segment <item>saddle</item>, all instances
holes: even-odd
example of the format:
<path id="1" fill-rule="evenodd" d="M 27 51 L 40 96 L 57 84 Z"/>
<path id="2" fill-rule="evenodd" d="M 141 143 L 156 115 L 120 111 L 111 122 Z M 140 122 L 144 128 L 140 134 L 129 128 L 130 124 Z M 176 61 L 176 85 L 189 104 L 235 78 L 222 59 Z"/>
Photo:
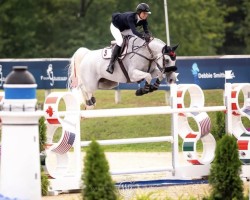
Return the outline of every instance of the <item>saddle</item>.
<path id="1" fill-rule="evenodd" d="M 120 54 L 118 58 L 122 60 L 126 55 L 127 54 L 129 39 L 134 36 L 128 35 L 124 36 L 123 37 L 123 43 L 121 47 L 121 51 Z M 102 57 L 105 59 L 110 59 L 112 54 L 113 48 L 114 48 L 116 44 L 115 40 L 113 40 L 112 42 L 111 40 L 111 45 L 108 47 L 103 48 L 102 53 Z"/>

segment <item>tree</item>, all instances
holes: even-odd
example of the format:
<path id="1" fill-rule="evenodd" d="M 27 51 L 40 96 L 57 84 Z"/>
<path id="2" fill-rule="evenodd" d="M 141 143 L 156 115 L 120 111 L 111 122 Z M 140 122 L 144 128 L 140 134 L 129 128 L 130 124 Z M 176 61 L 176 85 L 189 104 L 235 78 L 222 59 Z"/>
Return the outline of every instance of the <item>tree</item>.
<path id="1" fill-rule="evenodd" d="M 215 155 L 215 159 L 211 165 L 209 180 L 209 183 L 212 187 L 212 192 L 211 197 L 212 199 L 225 200 L 239 199 L 243 199 L 243 183 L 240 177 L 241 165 L 242 164 L 239 158 L 239 156 L 236 139 L 232 136 L 227 134 L 222 137 L 217 144 Z"/>
<path id="2" fill-rule="evenodd" d="M 109 200 L 113 200 L 117 199 L 116 192 L 116 190 L 113 182 L 109 173 L 109 166 L 104 154 L 104 153 L 101 147 L 96 141 L 92 141 L 86 153 L 84 168 L 84 173 L 82 177 L 84 185 L 83 188 L 83 199 L 86 200 L 98 200 L 102 199 Z"/>
<path id="3" fill-rule="evenodd" d="M 28 58 L 51 57 L 70 57 L 76 49 L 76 46 L 80 47 L 82 38 L 80 33 L 85 30 L 82 29 L 81 22 L 77 16 L 79 12 L 80 3 L 79 0 L 57 0 L 49 1 L 51 0 L 36 1 L 28 0 L 22 1 L 15 0 L 11 1 L 0 1 L 0 55 L 4 58 Z M 77 34 L 75 31 L 76 28 Z"/>
<path id="4" fill-rule="evenodd" d="M 226 132 L 225 121 L 225 113 L 223 112 L 216 112 L 216 124 L 214 125 L 212 129 L 212 133 L 216 140 L 216 141 L 220 139 L 224 136 Z"/>
<path id="5" fill-rule="evenodd" d="M 242 22 L 241 31 L 242 35 L 243 33 L 244 41 L 246 48 L 244 52 L 244 54 L 250 54 L 250 11 L 249 13 L 250 7 L 250 1 L 246 0 L 245 0 L 243 4 L 243 11 L 245 15 L 245 18 L 243 24 Z"/>
<path id="6" fill-rule="evenodd" d="M 81 32 L 81 41 L 80 45 L 81 45 L 90 49 L 97 49 L 105 47 L 110 45 L 110 40 L 114 40 L 112 35 L 110 32 L 110 30 L 111 16 L 113 12 L 117 11 L 116 6 L 115 0 L 111 0 L 105 1 L 97 0 L 99 1 L 94 1 L 91 5 L 83 18 L 79 19 L 80 21 L 81 26 L 81 30 L 78 30 L 78 32 Z"/>
<path id="7" fill-rule="evenodd" d="M 222 45 L 224 33 L 223 18 L 215 0 L 208 1 L 204 0 L 197 1 L 195 0 L 182 0 L 180 1 L 176 0 L 175 2 L 169 3 L 169 19 L 170 33 L 171 43 L 180 43 L 180 47 L 178 50 L 178 55 L 192 56 L 197 55 L 216 55 L 216 49 Z"/>
<path id="8" fill-rule="evenodd" d="M 2 0 L 0 4 L 0 56 L 3 58 L 26 58 L 63 57 L 67 58 L 72 56 L 75 51 L 80 47 L 86 47 L 90 49 L 98 49 L 110 45 L 110 42 L 113 38 L 110 32 L 110 28 L 111 16 L 113 12 L 135 11 L 138 1 L 132 0 L 123 1 L 113 0 L 49 0 L 37 1 L 27 0 L 23 1 L 13 0 L 12 1 Z M 229 53 L 234 49 L 235 54 L 244 53 L 247 48 L 249 39 L 249 4 L 248 0 L 231 1 L 219 0 L 201 1 L 191 0 L 177 0 L 173 2 L 168 0 L 168 9 L 170 36 L 171 45 L 179 43 L 180 47 L 177 53 L 184 56 L 212 55 Z M 163 0 L 158 1 L 156 4 L 154 0 L 148 0 L 152 13 L 148 18 L 150 30 L 154 36 L 166 42 L 164 4 Z"/>
<path id="9" fill-rule="evenodd" d="M 223 23 L 225 27 L 225 36 L 223 45 L 219 48 L 218 49 L 218 53 L 221 54 L 235 54 L 237 55 L 246 53 L 245 50 L 247 45 L 246 41 L 250 36 L 250 35 L 246 36 L 244 32 L 246 30 L 249 34 L 249 31 L 245 29 L 246 16 L 250 14 L 248 14 L 249 8 L 247 11 L 247 7 L 244 7 L 248 4 L 248 0 L 217 0 L 222 13 L 223 13 L 224 18 Z"/>

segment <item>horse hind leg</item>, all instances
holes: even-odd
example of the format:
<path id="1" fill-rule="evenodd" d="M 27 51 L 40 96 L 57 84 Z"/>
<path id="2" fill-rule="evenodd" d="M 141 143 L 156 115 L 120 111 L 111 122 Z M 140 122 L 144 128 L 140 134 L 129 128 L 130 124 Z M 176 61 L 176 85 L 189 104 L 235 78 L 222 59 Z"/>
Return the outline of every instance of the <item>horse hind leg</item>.
<path id="1" fill-rule="evenodd" d="M 84 104 L 85 108 L 83 109 L 87 110 L 92 109 L 95 107 L 96 103 L 96 99 L 93 95 L 92 93 L 86 92 L 82 87 L 81 89 L 82 93 L 85 100 L 85 106 Z"/>
<path id="2" fill-rule="evenodd" d="M 94 108 L 96 105 L 96 98 L 95 97 L 91 95 L 91 97 L 87 98 L 86 97 L 85 104 L 85 109 L 87 110 L 94 109 Z"/>
<path id="3" fill-rule="evenodd" d="M 96 99 L 93 95 L 89 100 L 86 100 L 86 105 L 89 106 L 95 106 L 96 104 Z"/>

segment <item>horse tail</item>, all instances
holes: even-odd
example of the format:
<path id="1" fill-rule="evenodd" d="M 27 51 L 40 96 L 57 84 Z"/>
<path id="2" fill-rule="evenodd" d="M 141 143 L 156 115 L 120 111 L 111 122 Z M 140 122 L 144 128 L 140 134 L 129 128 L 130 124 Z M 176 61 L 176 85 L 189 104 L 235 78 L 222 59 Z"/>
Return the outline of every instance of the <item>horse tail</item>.
<path id="1" fill-rule="evenodd" d="M 70 64 L 68 70 L 68 89 L 76 88 L 80 86 L 81 85 L 80 72 L 79 70 L 81 62 L 84 57 L 89 51 L 89 49 L 82 47 L 81 47 L 74 53 L 70 61 Z"/>
<path id="2" fill-rule="evenodd" d="M 84 99 L 85 99 L 81 90 L 82 84 L 82 82 L 80 76 L 80 66 L 81 62 L 84 57 L 90 50 L 86 48 L 82 47 L 81 47 L 74 53 L 70 61 L 70 64 L 68 70 L 68 82 L 67 86 L 70 91 L 76 96 L 79 101 L 80 105 L 82 103 L 84 103 Z"/>

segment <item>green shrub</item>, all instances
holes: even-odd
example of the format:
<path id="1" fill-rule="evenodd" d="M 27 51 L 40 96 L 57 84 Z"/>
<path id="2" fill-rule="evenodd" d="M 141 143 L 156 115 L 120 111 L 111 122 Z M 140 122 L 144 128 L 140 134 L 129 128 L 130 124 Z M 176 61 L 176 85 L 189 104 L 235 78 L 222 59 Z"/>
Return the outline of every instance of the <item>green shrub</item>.
<path id="1" fill-rule="evenodd" d="M 209 179 L 209 183 L 212 187 L 211 199 L 226 200 L 230 200 L 235 199 L 239 200 L 243 199 L 243 183 L 240 177 L 241 167 L 242 164 L 239 158 L 239 156 L 236 139 L 233 136 L 226 134 L 218 141 L 215 153 L 215 158 L 211 166 Z"/>
<path id="2" fill-rule="evenodd" d="M 42 167 L 41 168 L 41 192 L 42 196 L 46 196 L 48 193 L 49 182 L 47 174 L 46 175 Z"/>
<path id="3" fill-rule="evenodd" d="M 45 160 L 44 154 L 41 153 L 41 152 L 45 150 L 44 147 L 46 140 L 47 140 L 46 133 L 47 128 L 45 122 L 45 118 L 43 117 L 42 116 L 39 120 L 39 140 L 40 152 L 41 163 L 44 163 L 44 158 Z M 46 196 L 48 193 L 49 182 L 48 177 L 44 172 L 41 166 L 41 190 L 42 196 Z"/>
<path id="4" fill-rule="evenodd" d="M 46 134 L 47 128 L 45 122 L 45 117 L 41 117 L 39 120 L 39 141 L 40 147 L 39 145 L 40 149 L 40 153 L 41 152 L 45 150 L 44 146 L 47 140 L 47 136 Z"/>
<path id="5" fill-rule="evenodd" d="M 92 141 L 90 145 L 87 150 L 84 162 L 84 173 L 82 177 L 83 182 L 84 184 L 82 193 L 83 197 L 84 200 L 99 200 L 101 199 L 106 200 L 114 200 L 118 199 L 117 196 L 116 189 L 110 175 L 109 170 L 109 165 L 105 157 L 104 151 L 101 147 L 96 141 Z"/>
<path id="6" fill-rule="evenodd" d="M 222 138 L 225 134 L 226 133 L 225 118 L 225 113 L 223 112 L 216 112 L 216 124 L 213 125 L 211 133 L 212 133 L 216 140 L 218 140 Z"/>

